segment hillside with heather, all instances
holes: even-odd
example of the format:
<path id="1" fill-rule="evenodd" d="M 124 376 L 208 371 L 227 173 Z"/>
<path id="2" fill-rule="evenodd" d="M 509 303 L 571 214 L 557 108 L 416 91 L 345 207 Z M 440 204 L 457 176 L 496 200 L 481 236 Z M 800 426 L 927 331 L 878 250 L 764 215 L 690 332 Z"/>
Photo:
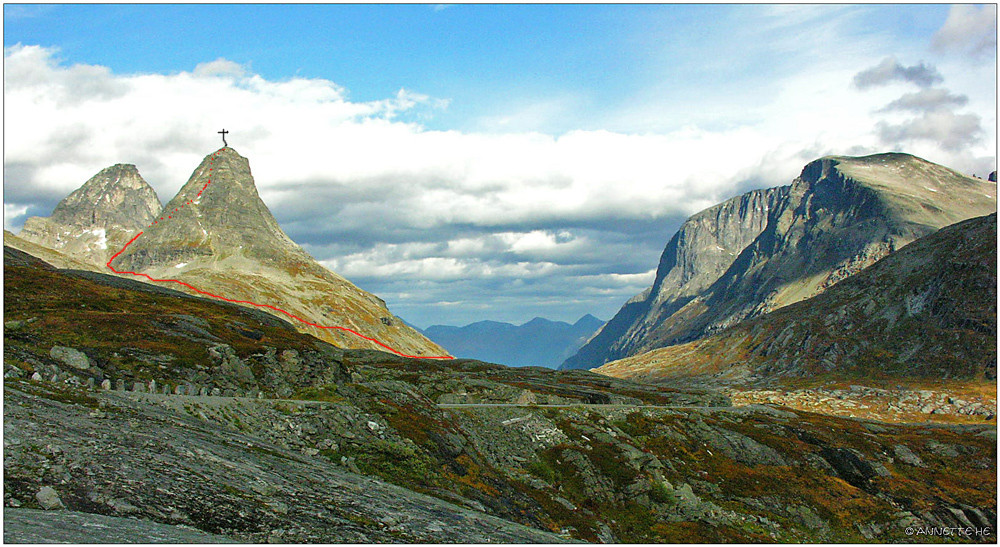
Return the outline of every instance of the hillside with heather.
<path id="1" fill-rule="evenodd" d="M 114 276 L 59 268 L 5 246 L 4 353 L 4 534 L 39 541 L 147 540 L 329 543 L 454 542 L 553 543 L 568 541 L 608 542 L 839 542 L 904 541 L 906 527 L 990 527 L 996 524 L 995 424 L 972 420 L 965 425 L 889 424 L 758 405 L 736 406 L 722 394 L 638 383 L 588 372 L 505 367 L 471 360 L 433 361 L 405 358 L 371 350 L 341 350 L 265 313 Z"/>
<path id="2" fill-rule="evenodd" d="M 838 378 L 860 383 L 885 378 L 904 383 L 908 380 L 946 382 L 950 380 L 996 383 L 997 315 L 996 300 L 997 272 L 996 213 L 951 225 L 895 251 L 868 268 L 819 295 L 734 326 L 715 335 L 685 344 L 671 346 L 607 364 L 595 370 L 618 377 L 657 379 L 701 377 L 706 382 L 725 381 L 743 384 L 779 384 L 784 380 L 807 378 Z"/>

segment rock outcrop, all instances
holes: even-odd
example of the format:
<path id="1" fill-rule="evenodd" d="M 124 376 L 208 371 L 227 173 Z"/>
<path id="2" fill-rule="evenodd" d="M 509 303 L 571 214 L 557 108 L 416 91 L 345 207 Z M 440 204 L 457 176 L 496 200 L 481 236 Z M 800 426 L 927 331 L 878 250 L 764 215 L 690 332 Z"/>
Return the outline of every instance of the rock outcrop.
<path id="1" fill-rule="evenodd" d="M 298 329 L 345 348 L 387 349 L 369 339 L 375 339 L 401 353 L 422 356 L 442 356 L 448 353 L 392 315 L 383 301 L 323 267 L 290 239 L 283 231 L 258 194 L 248 161 L 231 148 L 222 148 L 204 159 L 178 193 L 137 240 L 110 264 L 117 271 L 142 273 L 158 279 L 177 279 L 207 292 L 232 300 L 264 304 L 260 308 L 285 319 L 291 319 Z M 361 337 L 341 329 L 318 328 L 309 324 L 347 328 L 365 336 Z"/>
<path id="2" fill-rule="evenodd" d="M 59 203 L 50 217 L 30 217 L 18 235 L 21 239 L 58 251 L 75 259 L 101 267 L 127 242 L 154 220 L 161 208 L 161 203 L 154 190 L 140 175 L 135 165 L 127 164 L 117 164 L 102 170 Z"/>
<path id="3" fill-rule="evenodd" d="M 737 325 L 715 335 L 685 344 L 667 347 L 606 364 L 596 371 L 613 376 L 633 378 L 680 378 L 701 377 L 740 383 L 763 383 L 819 375 L 861 380 L 888 377 L 900 379 L 995 381 L 997 357 L 996 287 L 997 283 L 997 218 L 996 213 L 952 225 L 914 242 L 818 296 Z"/>
<path id="4" fill-rule="evenodd" d="M 996 184 L 967 176 L 910 155 L 894 153 L 855 158 L 834 156 L 810 162 L 792 185 L 763 192 L 752 192 L 691 217 L 667 246 L 653 288 L 631 300 L 578 354 L 564 363 L 563 368 L 586 368 L 663 347 L 689 342 L 818 294 L 867 267 L 896 249 L 955 222 L 996 211 Z"/>

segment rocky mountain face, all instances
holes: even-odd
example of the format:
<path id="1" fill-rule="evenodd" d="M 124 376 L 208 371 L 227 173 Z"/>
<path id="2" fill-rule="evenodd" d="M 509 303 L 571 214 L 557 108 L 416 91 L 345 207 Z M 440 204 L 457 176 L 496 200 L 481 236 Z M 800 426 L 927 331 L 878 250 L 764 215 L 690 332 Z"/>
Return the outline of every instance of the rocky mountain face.
<path id="1" fill-rule="evenodd" d="M 343 350 L 293 329 L 288 323 L 258 310 L 189 295 L 151 284 L 90 272 L 58 270 L 20 251 L 4 248 L 4 540 L 14 543 L 35 539 L 70 541 L 146 540 L 302 543 L 552 543 L 569 540 L 611 543 L 907 542 L 906 528 L 972 528 L 986 532 L 969 541 L 996 543 L 996 427 L 970 416 L 961 424 L 888 424 L 757 405 L 734 406 L 720 393 L 644 384 L 583 371 L 511 368 L 470 360 L 417 360 L 369 350 Z"/>
<path id="2" fill-rule="evenodd" d="M 776 202 L 787 194 L 788 187 L 753 191 L 710 208 L 689 218 L 668 243 L 662 255 L 652 287 L 628 301 L 619 312 L 574 355 L 564 362 L 562 369 L 587 368 L 619 356 L 628 355 L 634 347 L 641 345 L 651 330 L 709 289 L 732 264 L 739 255 L 764 229 L 769 214 Z"/>
<path id="3" fill-rule="evenodd" d="M 667 347 L 606 364 L 596 371 L 617 377 L 674 378 L 694 377 L 745 384 L 764 384 L 805 377 L 836 377 L 860 382 L 885 378 L 995 382 L 997 357 L 997 213 L 951 225 L 895 251 L 872 266 L 814 297 L 734 326 L 718 334 L 689 343 Z"/>
<path id="4" fill-rule="evenodd" d="M 647 351 L 699 339 L 741 322 L 816 295 L 914 240 L 955 222 L 991 213 L 996 210 L 996 184 L 970 177 L 910 155 L 893 153 L 861 157 L 826 157 L 808 164 L 791 186 L 746 194 L 694 216 L 686 222 L 665 249 L 653 288 L 632 299 L 578 354 L 565 362 L 562 368 L 587 368 Z"/>
<path id="5" fill-rule="evenodd" d="M 286 235 L 258 195 L 248 161 L 231 148 L 223 148 L 205 158 L 179 192 L 137 240 L 111 263 L 116 271 L 143 273 L 157 279 L 177 279 L 204 291 L 234 300 L 269 305 L 263 309 L 288 320 L 290 314 L 316 325 L 345 327 L 380 342 L 403 354 L 433 356 L 447 355 L 445 351 L 391 314 L 381 299 L 360 289 L 345 279 L 321 266 Z M 318 328 L 293 319 L 297 328 L 342 347 L 387 349 L 374 342 L 341 329 Z"/>
<path id="6" fill-rule="evenodd" d="M 474 359 L 511 366 L 537 366 L 554 368 L 576 352 L 604 323 L 589 313 L 573 324 L 541 318 L 535 318 L 521 325 L 492 321 L 481 321 L 462 327 L 435 325 L 424 330 L 423 334 L 445 348 L 455 356 Z"/>
<path id="7" fill-rule="evenodd" d="M 49 218 L 35 217 L 28 218 L 18 236 L 22 239 L 58 251 L 78 260 L 103 267 L 111 256 L 155 219 L 162 206 L 154 190 L 140 175 L 135 165 L 127 164 L 117 164 L 102 170 L 59 203 Z"/>

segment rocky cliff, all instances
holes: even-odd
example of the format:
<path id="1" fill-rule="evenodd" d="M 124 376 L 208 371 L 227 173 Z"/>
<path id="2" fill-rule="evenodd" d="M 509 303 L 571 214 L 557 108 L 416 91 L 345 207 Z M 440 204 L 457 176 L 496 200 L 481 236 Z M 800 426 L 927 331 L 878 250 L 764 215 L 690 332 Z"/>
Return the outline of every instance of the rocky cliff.
<path id="1" fill-rule="evenodd" d="M 102 170 L 59 203 L 49 218 L 35 217 L 28 218 L 19 234 L 20 239 L 56 250 L 75 259 L 102 267 L 112 255 L 154 219 L 161 209 L 161 203 L 154 190 L 140 175 L 135 165 L 127 164 L 117 164 Z"/>
<path id="2" fill-rule="evenodd" d="M 885 377 L 935 380 L 964 380 L 996 382 L 997 337 L 996 294 L 997 278 L 997 218 L 996 213 L 952 225 L 918 240 L 819 295 L 730 328 L 718 334 L 686 344 L 667 347 L 606 364 L 597 371 L 617 377 L 674 378 L 702 377 L 745 384 L 774 382 L 789 378 L 820 376 L 861 381 Z"/>
<path id="3" fill-rule="evenodd" d="M 842 280 L 861 271 L 889 253 L 946 225 L 996 211 L 996 184 L 971 177 L 907 154 L 881 154 L 864 157 L 828 157 L 809 163 L 790 186 L 775 189 L 764 195 L 752 192 L 693 216 L 667 246 L 653 287 L 626 304 L 613 320 L 562 367 L 584 368 L 663 347 L 696 340 L 743 321 L 816 295 Z M 685 274 L 681 264 L 702 264 L 692 271 L 713 272 L 699 275 Z M 727 261 L 716 257 L 728 248 L 734 255 Z M 729 246 L 715 234 L 729 230 Z"/>
<path id="4" fill-rule="evenodd" d="M 422 356 L 439 356 L 448 354 L 390 313 L 381 299 L 360 289 L 342 277 L 322 267 L 284 233 L 258 194 L 248 161 L 231 148 L 222 148 L 204 159 L 178 193 L 137 240 L 110 264 L 116 271 L 137 272 L 159 279 L 176 279 L 213 294 L 232 300 L 265 304 L 259 308 L 286 319 L 292 319 L 297 328 L 345 348 L 387 349 L 367 338 L 378 340 L 400 353 Z M 369 338 L 360 337 L 344 330 L 318 328 L 293 318 L 289 314 L 316 325 L 345 327 Z"/>
<path id="5" fill-rule="evenodd" d="M 564 369 L 585 368 L 627 355 L 647 337 L 652 329 L 697 298 L 716 282 L 739 255 L 764 229 L 770 210 L 788 193 L 788 186 L 773 189 L 756 190 L 707 209 L 689 218 L 669 241 L 661 257 L 652 287 L 628 301 L 615 317 L 591 338 L 583 348 L 560 367 Z"/>

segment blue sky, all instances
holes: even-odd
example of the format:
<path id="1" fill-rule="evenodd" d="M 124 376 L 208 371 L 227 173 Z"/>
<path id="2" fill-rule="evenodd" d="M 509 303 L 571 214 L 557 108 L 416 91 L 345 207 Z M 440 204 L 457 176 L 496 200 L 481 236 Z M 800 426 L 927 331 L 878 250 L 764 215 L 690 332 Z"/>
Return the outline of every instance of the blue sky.
<path id="1" fill-rule="evenodd" d="M 65 5 L 28 6 L 6 5 L 4 47 L 20 43 L 57 47 L 64 62 L 104 65 L 119 73 L 176 73 L 219 57 L 241 64 L 268 80 L 295 77 L 329 79 L 348 89 L 352 100 L 367 101 L 383 98 L 403 87 L 450 100 L 449 109 L 421 122 L 433 129 L 490 129 L 477 121 L 497 110 L 522 107 L 554 98 L 573 98 L 575 107 L 572 117 L 555 117 L 527 130 L 633 129 L 609 126 L 601 113 L 620 108 L 653 89 L 669 102 L 690 99 L 691 91 L 749 83 L 759 87 L 792 70 L 809 51 L 781 52 L 758 40 L 760 29 L 745 25 L 772 24 L 780 34 L 781 18 L 765 16 L 770 6 L 552 5 L 462 5 L 445 7 L 425 5 Z M 803 16 L 807 19 L 847 13 L 860 25 L 890 36 L 905 47 L 928 39 L 948 14 L 947 5 L 820 7 Z M 672 129 L 665 123 L 640 130 Z"/>
<path id="2" fill-rule="evenodd" d="M 195 164 L 218 144 L 215 132 L 225 125 L 231 145 L 250 159 L 261 194 L 287 232 L 326 265 L 387 300 L 392 310 L 420 326 L 488 319 L 523 322 L 537 315 L 571 321 L 589 312 L 607 320 L 627 298 L 648 286 L 663 246 L 685 216 L 751 188 L 787 184 L 808 161 L 822 155 L 904 151 L 974 174 L 996 169 L 996 7 L 933 5 L 455 5 L 4 5 L 5 148 L 4 187 L 5 227 L 17 231 L 29 215 L 48 215 L 56 202 L 103 167 L 118 162 L 134 163 L 166 202 L 184 182 Z"/>

